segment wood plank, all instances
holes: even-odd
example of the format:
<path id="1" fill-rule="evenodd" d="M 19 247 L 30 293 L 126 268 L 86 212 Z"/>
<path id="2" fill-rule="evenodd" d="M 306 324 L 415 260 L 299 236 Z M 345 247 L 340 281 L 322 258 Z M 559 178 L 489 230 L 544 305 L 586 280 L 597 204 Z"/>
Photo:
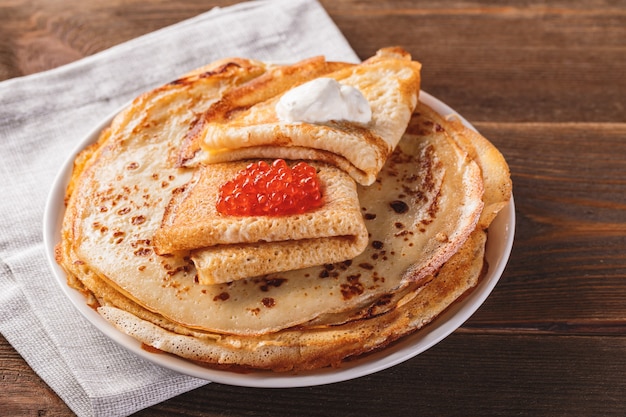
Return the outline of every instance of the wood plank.
<path id="1" fill-rule="evenodd" d="M 593 15 L 579 14 L 566 10 L 538 15 L 517 10 L 468 16 L 462 9 L 457 13 L 415 8 L 419 13 L 398 13 L 392 10 L 357 14 L 338 11 L 332 16 L 345 33 L 355 35 L 347 38 L 361 57 L 366 57 L 382 46 L 399 43 L 412 53 L 414 57 L 423 63 L 423 89 L 434 95 L 475 121 L 599 122 L 624 121 L 626 105 L 626 79 L 622 76 L 626 71 L 626 15 L 608 9 Z"/>
<path id="2" fill-rule="evenodd" d="M 470 322 L 472 327 L 507 328 L 522 331 L 545 331 L 563 333 L 623 333 L 626 329 L 626 251 L 626 177 L 624 169 L 626 165 L 626 124 L 552 124 L 538 123 L 518 124 L 476 123 L 477 128 L 503 152 L 511 168 L 516 206 L 517 227 L 514 248 L 508 267 L 492 295 Z"/>
<path id="3" fill-rule="evenodd" d="M 189 410 L 185 415 L 224 416 L 318 416 L 339 415 L 347 417 L 369 415 L 395 416 L 488 415 L 554 415 L 585 416 L 589 415 L 622 416 L 626 410 L 626 381 L 623 377 L 626 373 L 626 337 L 591 338 L 587 337 L 545 337 L 527 336 L 505 337 L 489 335 L 465 335 L 455 334 L 428 351 L 399 366 L 352 381 L 324 386 L 304 388 L 263 390 L 211 384 L 135 414 L 139 416 L 166 416 L 184 409 Z"/>
<path id="4" fill-rule="evenodd" d="M 626 12 L 618 6 L 595 2 L 583 6 L 560 2 L 550 6 L 519 7 L 515 2 L 479 7 L 471 2 L 339 2 L 324 1 L 330 14 L 360 56 L 365 58 L 383 46 L 400 43 L 424 63 L 422 87 L 475 121 L 624 121 L 626 79 L 622 76 L 626 70 Z M 0 42 L 0 79 L 36 72 L 67 63 L 132 38 L 205 11 L 214 5 L 235 3 L 213 1 L 200 4 L 190 1 L 177 2 L 176 8 L 166 1 L 148 5 L 138 1 L 114 2 L 106 9 L 93 2 L 37 0 L 26 7 L 10 3 L 0 9 L 9 22 L 0 29 L 0 38 L 16 39 L 10 43 Z"/>
<path id="5" fill-rule="evenodd" d="M 0 415 L 14 417 L 40 415 L 69 416 L 74 415 L 67 406 L 40 378 L 26 363 L 4 337 L 0 334 L 0 382 L 2 390 L 0 396 Z"/>
<path id="6" fill-rule="evenodd" d="M 383 45 L 402 44 L 424 63 L 424 89 L 454 107 L 500 148 L 511 165 L 517 209 L 517 236 L 510 263 L 499 284 L 482 308 L 453 335 L 420 356 L 391 369 L 350 382 L 318 387 L 277 390 L 251 389 L 212 384 L 140 412 L 137 416 L 218 416 L 495 415 L 626 415 L 626 286 L 626 174 L 626 79 L 626 3 L 622 1 L 588 0 L 581 2 L 562 0 L 539 4 L 509 0 L 489 2 L 450 0 L 438 1 L 320 0 L 358 54 L 365 59 Z M 0 80 L 53 68 L 203 12 L 216 5 L 234 4 L 237 0 L 219 1 L 114 0 L 106 3 L 86 0 L 0 0 Z M 0 415 L 24 416 L 41 415 L 69 416 L 74 415 L 0 335 Z"/>
<path id="7" fill-rule="evenodd" d="M 0 80 L 35 73 L 71 62 L 131 39 L 192 17 L 209 10 L 215 6 L 225 6 L 239 2 L 235 0 L 214 0 L 199 2 L 192 1 L 172 2 L 159 0 L 147 2 L 138 0 L 125 1 L 117 0 L 104 3 L 94 1 L 66 0 L 35 0 L 27 2 L 11 1 L 3 0 L 0 4 L 0 16 L 3 22 L 0 28 Z"/>
<path id="8" fill-rule="evenodd" d="M 266 390 L 210 384 L 137 413 L 136 416 L 268 416 L 316 416 L 339 415 L 345 416 L 372 415 L 398 416 L 415 415 L 494 415 L 585 415 L 621 416 L 626 410 L 626 381 L 623 377 L 626 372 L 626 337 L 561 337 L 470 335 L 457 332 L 431 349 L 405 363 L 381 372 L 352 381 L 317 387 Z M 21 359 L 17 353 L 0 336 L 0 358 L 3 364 L 2 376 L 4 392 L 0 413 L 13 416 L 40 415 L 69 416 L 73 414 Z"/>

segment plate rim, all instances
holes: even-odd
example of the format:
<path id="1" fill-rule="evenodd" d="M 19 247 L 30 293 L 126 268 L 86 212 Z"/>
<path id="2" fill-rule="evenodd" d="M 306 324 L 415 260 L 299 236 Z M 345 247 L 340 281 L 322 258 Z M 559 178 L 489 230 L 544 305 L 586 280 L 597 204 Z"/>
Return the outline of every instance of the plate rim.
<path id="1" fill-rule="evenodd" d="M 245 373 L 209 368 L 168 353 L 153 353 L 142 348 L 141 342 L 117 329 L 87 304 L 84 295 L 67 285 L 67 275 L 54 259 L 54 247 L 59 240 L 65 206 L 64 202 L 66 187 L 69 180 L 76 155 L 83 149 L 95 141 L 103 129 L 109 125 L 114 116 L 124 109 L 125 105 L 109 115 L 87 133 L 78 143 L 58 171 L 46 200 L 43 222 L 43 238 L 46 257 L 55 279 L 65 295 L 82 316 L 108 338 L 123 348 L 159 366 L 190 376 L 227 385 L 260 388 L 285 388 L 308 387 L 347 381 L 385 370 L 415 357 L 433 347 L 454 332 L 479 309 L 494 289 L 506 267 L 513 247 L 516 220 L 513 194 L 507 205 L 500 211 L 488 230 L 486 257 L 492 267 L 475 288 L 467 296 L 451 305 L 429 324 L 380 351 L 349 361 L 336 368 L 325 368 L 313 371 L 280 373 L 268 371 L 252 371 Z M 476 130 L 474 126 L 445 103 L 424 91 L 420 91 L 419 99 L 442 116 L 454 115 L 468 128 Z M 498 242 L 499 248 L 494 247 Z"/>

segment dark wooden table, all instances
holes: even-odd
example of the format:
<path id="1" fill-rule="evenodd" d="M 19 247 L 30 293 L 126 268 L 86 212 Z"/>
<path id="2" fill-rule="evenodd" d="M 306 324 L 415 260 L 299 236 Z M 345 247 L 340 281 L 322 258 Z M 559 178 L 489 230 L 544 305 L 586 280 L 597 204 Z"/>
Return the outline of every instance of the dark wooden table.
<path id="1" fill-rule="evenodd" d="M 303 416 L 524 415 L 626 415 L 626 2 L 605 0 L 563 1 L 342 1 L 321 0 L 357 53 L 365 59 L 381 46 L 401 44 L 423 63 L 423 89 L 455 108 L 497 145 L 509 162 L 513 176 L 517 221 L 516 239 L 509 265 L 490 298 L 464 326 L 432 349 L 394 368 L 349 382 L 310 388 L 263 390 L 211 384 L 137 413 L 141 416 Z M 0 80 L 37 72 L 63 65 L 140 35 L 204 12 L 214 5 L 229 5 L 235 1 L 100 0 L 0 0 Z M 4 338 L 0 337 L 0 403 L 6 415 L 71 416 L 71 411 L 29 367 Z"/>

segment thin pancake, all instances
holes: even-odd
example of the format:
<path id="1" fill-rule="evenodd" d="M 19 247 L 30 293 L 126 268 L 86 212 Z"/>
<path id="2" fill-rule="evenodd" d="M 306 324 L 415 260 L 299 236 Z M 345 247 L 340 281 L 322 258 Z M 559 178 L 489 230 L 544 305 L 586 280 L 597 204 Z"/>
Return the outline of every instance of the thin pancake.
<path id="1" fill-rule="evenodd" d="M 292 87 L 343 68 L 349 67 L 355 64 L 326 61 L 324 57 L 320 56 L 306 59 L 291 65 L 270 66 L 263 74 L 227 91 L 205 111 L 199 114 L 193 122 L 185 136 L 177 157 L 179 166 L 195 166 L 207 157 L 206 153 L 201 150 L 202 137 L 209 122 L 224 121 L 236 114 L 285 92 Z M 223 160 L 213 162 L 222 162 L 228 159 Z"/>
<path id="2" fill-rule="evenodd" d="M 195 361 L 204 363 L 210 366 L 263 369 L 279 372 L 307 370 L 330 366 L 339 366 L 343 360 L 384 347 L 403 336 L 422 328 L 433 320 L 456 300 L 476 285 L 483 270 L 483 258 L 486 232 L 478 229 L 455 256 L 450 259 L 433 280 L 402 305 L 384 314 L 362 320 L 351 321 L 341 325 L 290 329 L 264 336 L 255 337 L 231 336 L 167 330 L 167 325 L 157 325 L 116 307 L 104 306 L 98 308 L 98 312 L 121 331 L 152 347 Z"/>
<path id="3" fill-rule="evenodd" d="M 324 204 L 317 209 L 301 214 L 293 214 L 281 216 L 232 216 L 219 213 L 216 208 L 220 186 L 237 175 L 249 162 L 236 162 L 202 167 L 196 170 L 191 181 L 176 191 L 168 204 L 160 227 L 155 233 L 153 244 L 159 253 L 163 254 L 212 246 L 245 243 L 270 242 L 334 236 L 355 236 L 365 229 L 360 211 L 356 187 L 351 178 L 341 171 L 331 166 L 315 164 L 324 195 Z"/>
<path id="4" fill-rule="evenodd" d="M 88 302 L 120 329 L 153 347 L 214 366 L 239 366 L 279 371 L 316 368 L 340 363 L 344 358 L 384 347 L 392 341 L 424 326 L 475 285 L 483 268 L 485 227 L 511 196 L 507 165 L 490 143 L 420 104 L 403 138 L 371 187 L 358 187 L 361 210 L 371 235 L 369 247 L 353 260 L 217 285 L 203 286 L 196 283 L 196 270 L 187 251 L 164 256 L 155 254 L 152 239 L 174 190 L 191 180 L 191 171 L 176 167 L 176 149 L 193 118 L 244 79 L 257 76 L 266 69 L 251 62 L 251 66 L 226 64 L 202 77 L 196 74 L 144 95 L 118 117 L 96 144 L 79 156 L 67 193 L 67 210 L 56 258 L 68 274 L 68 284 L 86 293 Z M 483 206 L 489 207 L 489 215 L 484 215 Z"/>
<path id="5" fill-rule="evenodd" d="M 306 213 L 281 216 L 230 216 L 219 213 L 216 207 L 219 187 L 247 166 L 247 161 L 212 165 L 197 169 L 191 181 L 176 191 L 166 208 L 161 225 L 154 234 L 153 243 L 156 252 L 162 255 L 192 249 L 191 258 L 198 273 L 198 282 L 205 285 L 222 283 L 279 272 L 338 262 L 353 258 L 363 251 L 368 241 L 368 233 L 362 217 L 355 182 L 346 174 L 337 168 L 323 164 L 314 163 L 323 193 L 324 204 L 320 208 Z"/>
<path id="6" fill-rule="evenodd" d="M 72 268 L 75 260 L 87 266 L 101 279 L 143 307 L 183 326 L 208 331 L 239 334 L 263 334 L 339 314 L 350 317 L 380 299 L 403 289 L 414 283 L 426 282 L 439 267 L 456 252 L 475 227 L 482 209 L 482 183 L 478 166 L 459 149 L 445 131 L 433 130 L 430 120 L 417 118 L 411 125 L 422 126 L 422 135 L 406 134 L 373 186 L 358 188 L 359 198 L 370 236 L 370 244 L 364 252 L 348 263 L 317 266 L 297 271 L 289 271 L 221 285 L 197 286 L 196 270 L 187 252 L 162 256 L 155 254 L 152 241 L 170 197 L 175 189 L 188 182 L 190 174 L 171 165 L 167 156 L 176 136 L 164 136 L 161 143 L 151 136 L 129 134 L 122 128 L 123 135 L 105 147 L 80 179 L 79 191 L 70 197 L 64 241 L 67 267 Z M 142 165 L 132 170 L 126 169 L 139 161 Z M 271 299 L 271 308 L 266 307 L 267 299 Z"/>
<path id="7" fill-rule="evenodd" d="M 275 107 L 286 89 L 283 84 L 276 94 L 249 107 L 234 104 L 228 96 L 215 104 L 192 130 L 181 153 L 180 164 L 189 167 L 204 163 L 211 163 L 248 158 L 318 159 L 338 166 L 345 170 L 360 184 L 369 185 L 373 183 L 380 170 L 400 139 L 416 105 L 420 86 L 420 64 L 412 60 L 409 54 L 399 48 L 386 48 L 380 50 L 375 56 L 358 65 L 352 65 L 324 75 L 347 85 L 358 88 L 370 104 L 372 112 L 372 121 L 366 125 L 339 120 L 322 123 L 295 122 L 288 123 L 278 120 Z M 317 77 L 303 77 L 303 81 Z"/>

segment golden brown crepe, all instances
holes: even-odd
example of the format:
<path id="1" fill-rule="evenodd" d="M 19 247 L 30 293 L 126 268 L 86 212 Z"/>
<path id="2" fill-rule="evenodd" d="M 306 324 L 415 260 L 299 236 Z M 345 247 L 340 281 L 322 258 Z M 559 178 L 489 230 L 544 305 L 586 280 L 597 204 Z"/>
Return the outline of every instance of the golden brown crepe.
<path id="1" fill-rule="evenodd" d="M 378 173 L 402 136 L 418 100 L 421 64 L 411 60 L 411 56 L 400 48 L 383 48 L 373 57 L 358 65 L 335 64 L 331 66 L 342 67 L 333 72 L 311 71 L 311 66 L 320 67 L 324 70 L 331 67 L 328 63 L 306 61 L 290 67 L 290 78 L 276 71 L 267 73 L 260 84 L 256 79 L 226 95 L 197 120 L 187 138 L 179 159 L 181 166 L 191 167 L 200 164 L 256 158 L 315 159 L 339 166 L 361 184 L 372 185 Z M 297 85 L 323 75 L 359 89 L 371 105 L 372 119 L 367 125 L 343 120 L 334 120 L 324 123 L 296 122 L 285 122 L 278 119 L 275 106 L 285 92 Z"/>
<path id="2" fill-rule="evenodd" d="M 121 331 L 132 336 L 150 346 L 198 362 L 227 369 L 231 367 L 270 370 L 277 372 L 310 370 L 329 366 L 340 367 L 343 360 L 383 348 L 398 339 L 424 327 L 466 292 L 475 287 L 481 275 L 486 235 L 483 230 L 476 230 L 462 248 L 441 269 L 431 283 L 422 287 L 386 313 L 337 325 L 296 327 L 267 335 L 254 337 L 210 334 L 173 327 L 174 330 L 168 330 L 168 323 L 143 320 L 136 315 L 112 306 L 103 306 L 98 309 L 99 313 Z"/>
<path id="3" fill-rule="evenodd" d="M 488 141 L 456 122 L 444 119 L 423 104 L 418 105 L 402 137 L 371 186 L 357 186 L 359 207 L 369 234 L 367 249 L 349 261 L 312 266 L 213 285 L 199 285 L 192 251 L 182 250 L 160 255 L 155 251 L 154 238 L 175 191 L 189 184 L 198 169 L 211 173 L 211 165 L 201 168 L 184 168 L 177 165 L 179 147 L 195 117 L 238 86 L 266 71 L 264 64 L 238 59 L 236 64 L 224 62 L 143 95 L 113 121 L 97 143 L 79 155 L 68 189 L 62 239 L 57 248 L 57 260 L 68 274 L 68 284 L 84 292 L 102 315 L 126 333 L 155 348 L 214 366 L 237 366 L 278 371 L 310 369 L 339 364 L 343 359 L 379 348 L 426 325 L 463 294 L 475 286 L 484 268 L 485 229 L 510 197 L 510 181 L 505 160 Z"/>
<path id="4" fill-rule="evenodd" d="M 191 181 L 175 192 L 166 208 L 161 225 L 155 232 L 153 240 L 155 251 L 162 255 L 184 250 L 191 250 L 191 258 L 197 270 L 199 283 L 209 285 L 280 272 L 352 259 L 363 251 L 368 241 L 368 233 L 362 217 L 355 183 L 346 173 L 334 167 L 323 164 L 313 164 L 317 169 L 323 192 L 324 205 L 318 209 L 305 213 L 280 216 L 245 216 L 225 215 L 218 212 L 216 207 L 219 187 L 246 167 L 247 161 L 212 165 L 197 169 Z"/>
<path id="5" fill-rule="evenodd" d="M 328 270 L 326 265 L 233 282 L 228 285 L 196 286 L 196 270 L 188 253 L 182 252 L 160 256 L 154 251 L 153 240 L 177 181 L 188 183 L 190 174 L 161 162 L 157 170 L 174 184 L 158 192 L 149 186 L 162 187 L 162 181 L 152 179 L 155 171 L 128 170 L 123 167 L 149 156 L 152 165 L 157 163 L 158 146 L 151 140 L 147 147 L 134 144 L 125 136 L 124 144 L 113 142 L 102 151 L 102 155 L 82 177 L 81 192 L 71 200 L 70 210 L 75 208 L 90 216 L 76 216 L 68 226 L 65 244 L 86 265 L 98 272 L 99 276 L 143 306 L 185 326 L 211 331 L 244 334 L 261 334 L 304 323 L 322 316 L 360 309 L 387 294 L 396 292 L 412 283 L 424 280 L 452 256 L 475 227 L 482 209 L 482 185 L 479 168 L 444 134 L 433 132 L 419 140 L 407 133 L 375 185 L 358 189 L 361 208 L 370 236 L 370 246 L 349 264 Z M 258 310 L 267 296 L 273 298 L 274 308 Z M 94 196 L 104 195 L 104 200 L 93 203 Z M 165 141 L 161 153 L 171 146 Z M 229 300 L 217 302 L 226 294 Z M 123 175 L 115 167 L 121 168 Z"/>

